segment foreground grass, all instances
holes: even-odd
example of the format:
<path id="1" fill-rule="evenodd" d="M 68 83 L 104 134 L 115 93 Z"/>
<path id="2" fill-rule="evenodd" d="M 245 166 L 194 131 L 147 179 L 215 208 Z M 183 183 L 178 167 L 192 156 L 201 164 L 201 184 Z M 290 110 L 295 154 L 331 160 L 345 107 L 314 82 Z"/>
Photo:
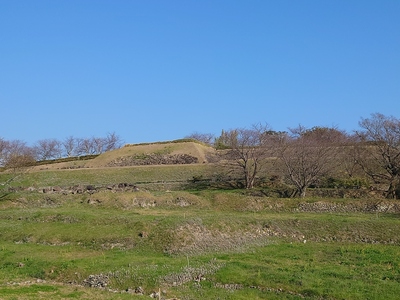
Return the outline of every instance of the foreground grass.
<path id="1" fill-rule="evenodd" d="M 303 244 L 276 243 L 268 246 L 255 248 L 245 253 L 214 253 L 212 256 L 222 267 L 213 274 L 206 275 L 204 281 L 198 282 L 190 280 L 176 287 L 166 285 L 164 278 L 176 274 L 187 274 L 187 264 L 193 265 L 193 269 L 201 270 L 211 256 L 191 257 L 188 262 L 183 258 L 162 257 L 154 254 L 145 256 L 128 251 L 123 254 L 117 251 L 110 251 L 87 258 L 68 258 L 60 248 L 50 250 L 59 252 L 58 257 L 46 258 L 41 256 L 47 254 L 49 250 L 34 246 L 20 247 L 18 252 L 42 251 L 42 255 L 34 255 L 23 257 L 24 267 L 17 268 L 9 262 L 10 258 L 20 258 L 12 246 L 2 244 L 1 254 L 2 260 L 1 279 L 7 278 L 7 282 L 19 282 L 13 285 L 3 283 L 0 290 L 0 298 L 5 299 L 14 299 L 50 297 L 54 299 L 73 298 L 89 298 L 95 295 L 101 299 L 109 298 L 122 299 L 127 298 L 126 294 L 107 292 L 91 288 L 83 288 L 77 285 L 59 284 L 52 281 L 53 275 L 42 271 L 56 268 L 59 275 L 73 272 L 81 274 L 113 270 L 114 278 L 111 286 L 118 287 L 135 288 L 131 285 L 144 286 L 148 293 L 161 287 L 166 290 L 166 294 L 187 299 L 322 299 L 398 299 L 400 278 L 399 269 L 399 249 L 395 246 L 370 245 L 366 246 L 328 243 Z M 37 281 L 37 277 L 46 278 L 47 282 Z"/>
<path id="2" fill-rule="evenodd" d="M 102 193 L 95 195 L 46 195 L 35 193 L 16 193 L 4 196 L 0 201 L 0 299 L 118 299 L 147 298 L 152 292 L 162 290 L 162 298 L 200 299 L 397 299 L 400 292 L 400 222 L 399 215 L 354 213 L 301 213 L 294 210 L 297 201 L 272 199 L 253 199 L 241 194 L 204 191 L 178 192 Z M 100 289 L 86 286 L 91 275 L 98 276 L 107 286 Z M 126 293 L 139 287 L 143 288 L 144 296 Z M 156 206 L 137 206 L 137 201 L 156 203 Z M 178 202 L 184 200 L 189 206 L 178 206 Z M 88 204 L 94 198 L 96 204 Z"/>

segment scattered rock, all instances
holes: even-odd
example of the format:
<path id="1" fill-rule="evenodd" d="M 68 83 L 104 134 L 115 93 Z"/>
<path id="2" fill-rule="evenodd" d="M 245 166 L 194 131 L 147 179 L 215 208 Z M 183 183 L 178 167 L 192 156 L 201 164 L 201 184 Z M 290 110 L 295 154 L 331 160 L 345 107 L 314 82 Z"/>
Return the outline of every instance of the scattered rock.
<path id="1" fill-rule="evenodd" d="M 186 201 L 183 197 L 177 197 L 175 201 L 175 203 L 177 206 L 184 207 L 190 206 L 190 203 Z"/>
<path id="2" fill-rule="evenodd" d="M 86 201 L 88 202 L 87 203 L 91 205 L 94 205 L 102 203 L 101 202 L 101 200 L 97 199 L 90 199 Z"/>
<path id="3" fill-rule="evenodd" d="M 160 293 L 158 292 L 153 292 L 149 295 L 150 297 L 155 299 L 160 297 Z"/>
<path id="4" fill-rule="evenodd" d="M 52 186 L 52 191 L 58 193 L 62 191 L 61 187 L 57 186 L 53 187 Z"/>
<path id="5" fill-rule="evenodd" d="M 132 289 L 130 288 L 126 289 L 126 292 L 130 294 L 140 295 L 144 295 L 144 291 L 142 287 L 140 286 L 134 289 Z"/>
<path id="6" fill-rule="evenodd" d="M 198 163 L 198 158 L 187 154 L 175 154 L 171 155 L 151 153 L 151 154 L 142 155 L 138 156 L 129 156 L 121 157 L 109 163 L 107 166 L 111 167 L 120 166 L 118 167 L 125 166 L 148 165 L 160 165 L 183 164 L 189 164 Z"/>
<path id="7" fill-rule="evenodd" d="M 86 286 L 96 288 L 105 288 L 108 286 L 109 280 L 109 276 L 104 274 L 100 274 L 96 275 L 89 275 L 89 277 L 83 281 L 83 285 Z"/>
<path id="8" fill-rule="evenodd" d="M 321 201 L 310 203 L 300 203 L 296 210 L 302 212 L 341 213 L 355 212 L 372 213 L 400 213 L 400 204 L 383 200 L 381 201 L 352 202 L 341 204 L 323 201 Z"/>
<path id="9" fill-rule="evenodd" d="M 144 231 L 143 231 L 139 233 L 139 237 L 143 238 L 147 238 L 148 237 L 148 233 Z"/>

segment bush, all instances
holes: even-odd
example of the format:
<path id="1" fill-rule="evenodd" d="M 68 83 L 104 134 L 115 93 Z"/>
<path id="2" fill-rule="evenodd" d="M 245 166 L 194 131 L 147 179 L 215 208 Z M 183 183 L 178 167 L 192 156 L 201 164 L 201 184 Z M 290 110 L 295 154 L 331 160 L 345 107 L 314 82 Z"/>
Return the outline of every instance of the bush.
<path id="1" fill-rule="evenodd" d="M 336 188 L 355 189 L 359 189 L 363 187 L 368 188 L 370 185 L 368 181 L 364 178 L 337 178 L 329 177 L 323 180 L 322 180 L 318 186 L 318 187 L 323 188 Z"/>

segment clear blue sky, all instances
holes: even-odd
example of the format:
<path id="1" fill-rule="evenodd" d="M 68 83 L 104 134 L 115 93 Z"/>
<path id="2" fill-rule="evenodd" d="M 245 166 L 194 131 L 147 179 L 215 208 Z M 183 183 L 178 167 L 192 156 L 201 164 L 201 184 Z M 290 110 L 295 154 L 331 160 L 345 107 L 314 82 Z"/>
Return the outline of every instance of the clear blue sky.
<path id="1" fill-rule="evenodd" d="M 307 127 L 318 126 L 335 126 L 348 131 L 356 130 L 360 119 L 376 112 L 400 117 L 400 0 L 275 1 L 269 0 L 132 0 L 128 1 L 74 0 L 0 0 L 0 137 L 10 140 L 19 139 L 31 144 L 41 139 L 55 138 L 105 136 L 110 132 L 115 132 L 127 143 L 151 142 L 178 139 L 195 132 L 220 134 L 221 129 L 248 127 L 256 123 L 268 123 L 274 130 L 282 130 L 302 124 Z"/>

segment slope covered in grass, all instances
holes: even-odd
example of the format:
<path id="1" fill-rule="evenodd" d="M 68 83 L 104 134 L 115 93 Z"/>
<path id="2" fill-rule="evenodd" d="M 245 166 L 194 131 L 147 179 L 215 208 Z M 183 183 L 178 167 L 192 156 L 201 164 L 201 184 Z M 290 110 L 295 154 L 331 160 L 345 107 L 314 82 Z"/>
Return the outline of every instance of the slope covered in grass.
<path id="1" fill-rule="evenodd" d="M 145 191 L 118 193 L 108 192 L 94 194 L 44 195 L 36 193 L 20 192 L 1 198 L 0 223 L 0 299 L 143 299 L 160 290 L 164 299 L 397 299 L 399 293 L 400 235 L 399 216 L 395 214 L 345 213 L 314 213 L 298 211 L 302 200 L 259 198 L 236 191 L 158 192 Z"/>
<path id="2" fill-rule="evenodd" d="M 215 155 L 215 150 L 211 147 L 195 142 L 167 142 L 165 143 L 155 143 L 147 144 L 127 145 L 119 149 L 118 149 L 104 153 L 91 161 L 87 162 L 86 167 L 105 167 L 112 166 L 114 162 L 128 157 L 139 159 L 148 155 L 170 156 L 177 155 L 187 155 L 196 158 L 198 163 L 205 163 L 209 162 L 209 158 Z"/>
<path id="3" fill-rule="evenodd" d="M 369 198 L 349 199 L 320 198 L 290 199 L 269 197 L 261 191 L 249 191 L 202 186 L 194 188 L 193 184 L 212 177 L 218 183 L 219 164 L 210 163 L 215 151 L 198 143 L 164 143 L 128 146 L 101 155 L 90 161 L 75 161 L 63 166 L 54 164 L 14 174 L 5 172 L 0 174 L 0 182 L 4 182 L 16 175 L 14 180 L 0 188 L 0 299 L 142 299 L 161 291 L 161 299 L 397 299 L 400 292 L 400 231 L 399 204 L 395 201 Z M 199 159 L 198 163 L 186 164 L 109 167 L 111 162 L 126 157 L 143 158 L 150 154 L 163 155 L 187 154 Z M 117 183 L 130 183 L 139 189 L 108 188 Z M 73 193 L 62 187 L 91 186 L 92 188 Z M 57 187 L 58 191 L 49 189 L 45 192 L 39 187 Z"/>

